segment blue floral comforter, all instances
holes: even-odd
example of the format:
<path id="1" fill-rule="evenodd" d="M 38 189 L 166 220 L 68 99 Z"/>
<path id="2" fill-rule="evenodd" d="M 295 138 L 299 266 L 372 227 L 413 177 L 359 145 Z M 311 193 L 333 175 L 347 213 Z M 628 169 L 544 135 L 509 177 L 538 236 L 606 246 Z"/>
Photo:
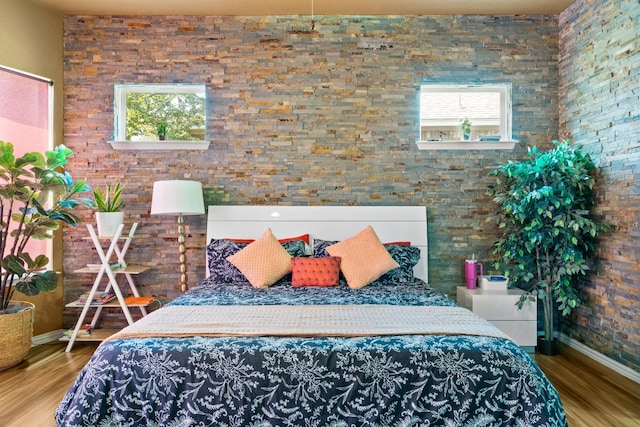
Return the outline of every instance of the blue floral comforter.
<path id="1" fill-rule="evenodd" d="M 567 426 L 565 415 L 557 392 L 530 357 L 513 342 L 498 338 L 463 336 L 407 336 L 348 338 L 155 338 L 114 340 L 101 345 L 81 372 L 56 411 L 56 421 L 62 426 L 333 426 Z M 456 304 L 419 281 L 400 284 L 380 283 L 355 291 L 343 285 L 332 288 L 294 288 L 285 283 L 266 289 L 255 289 L 244 283 L 219 285 L 207 280 L 174 301 L 173 305 L 302 304 L 357 304 L 452 305 Z"/>

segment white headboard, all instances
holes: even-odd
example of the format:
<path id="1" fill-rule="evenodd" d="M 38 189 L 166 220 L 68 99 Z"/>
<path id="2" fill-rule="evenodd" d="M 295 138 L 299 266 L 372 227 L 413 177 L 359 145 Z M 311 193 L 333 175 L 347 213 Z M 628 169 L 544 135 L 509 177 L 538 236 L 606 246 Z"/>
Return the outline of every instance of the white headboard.
<path id="1" fill-rule="evenodd" d="M 421 249 L 421 259 L 414 269 L 415 276 L 428 283 L 428 255 L 426 207 L 422 206 L 214 206 L 208 207 L 207 242 L 214 238 L 258 238 L 269 227 L 277 238 L 290 237 L 308 233 L 313 238 L 325 240 L 342 240 L 352 236 L 370 224 L 382 242 L 407 241 Z"/>

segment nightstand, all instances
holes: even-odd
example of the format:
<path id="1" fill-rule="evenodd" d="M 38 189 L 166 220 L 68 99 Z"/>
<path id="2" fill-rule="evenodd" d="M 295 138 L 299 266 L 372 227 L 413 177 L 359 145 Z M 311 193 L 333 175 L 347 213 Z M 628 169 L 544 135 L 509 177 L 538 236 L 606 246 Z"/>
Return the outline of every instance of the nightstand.
<path id="1" fill-rule="evenodd" d="M 458 286 L 457 291 L 457 302 L 463 307 L 467 308 L 493 324 L 501 330 L 522 347 L 532 347 L 526 350 L 532 352 L 537 344 L 537 301 L 526 301 L 520 310 L 517 305 L 521 296 L 525 294 L 523 290 L 515 288 L 504 291 L 491 291 L 478 288 L 474 289 L 468 289 L 464 286 Z"/>

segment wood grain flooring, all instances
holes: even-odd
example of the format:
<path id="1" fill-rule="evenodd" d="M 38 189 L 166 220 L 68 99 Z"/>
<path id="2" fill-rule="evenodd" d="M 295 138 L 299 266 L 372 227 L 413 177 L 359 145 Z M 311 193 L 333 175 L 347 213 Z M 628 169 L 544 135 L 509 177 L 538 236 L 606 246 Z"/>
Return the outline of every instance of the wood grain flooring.
<path id="1" fill-rule="evenodd" d="M 563 346 L 560 356 L 544 356 L 537 354 L 533 357 L 550 379 L 559 392 L 565 408 L 570 427 L 640 427 L 640 385 L 592 360 L 578 352 Z M 77 344 L 71 353 L 64 353 L 65 344 L 54 343 L 33 347 L 26 360 L 16 367 L 0 372 L 0 427 L 52 427 L 56 425 L 53 415 L 55 409 L 79 372 L 96 348 L 96 344 L 90 343 Z"/>
<path id="2" fill-rule="evenodd" d="M 536 353 L 534 357 L 537 363 L 549 378 L 560 394 L 570 427 L 640 427 L 640 385 L 577 351 L 561 344 L 559 356 L 546 356 Z"/>
<path id="3" fill-rule="evenodd" d="M 95 350 L 98 344 L 92 343 L 76 344 L 72 352 L 64 353 L 66 343 L 55 343 L 40 345 L 32 348 L 26 359 L 21 364 L 4 371 L 0 371 L 0 427 L 44 427 L 57 426 L 53 414 L 69 387 Z"/>

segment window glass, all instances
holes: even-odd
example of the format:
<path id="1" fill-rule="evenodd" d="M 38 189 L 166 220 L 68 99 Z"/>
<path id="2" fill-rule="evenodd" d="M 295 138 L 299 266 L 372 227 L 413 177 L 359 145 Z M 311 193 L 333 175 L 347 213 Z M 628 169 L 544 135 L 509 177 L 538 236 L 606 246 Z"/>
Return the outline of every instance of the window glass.
<path id="1" fill-rule="evenodd" d="M 51 107 L 53 92 L 52 88 L 53 83 L 49 80 L 0 66 L 0 140 L 13 143 L 14 149 L 14 154 L 17 158 L 28 152 L 36 151 L 42 153 L 52 148 L 52 111 Z M 31 253 L 45 254 L 52 259 L 51 240 L 39 240 L 31 239 L 24 250 Z M 9 237 L 8 244 L 12 243 L 13 238 Z M 19 207 L 14 206 L 14 214 Z M 5 223 L 8 218 L 2 218 Z M 11 225 L 16 226 L 12 221 Z"/>
<path id="2" fill-rule="evenodd" d="M 486 85 L 472 86 L 450 85 L 422 85 L 420 103 L 420 141 L 451 141 L 455 140 L 490 141 L 511 140 L 511 116 L 510 85 Z"/>
<path id="3" fill-rule="evenodd" d="M 115 141 L 156 141 L 160 140 L 183 141 L 196 141 L 205 139 L 205 85 L 167 84 L 123 84 L 115 86 L 114 102 L 115 120 Z"/>

